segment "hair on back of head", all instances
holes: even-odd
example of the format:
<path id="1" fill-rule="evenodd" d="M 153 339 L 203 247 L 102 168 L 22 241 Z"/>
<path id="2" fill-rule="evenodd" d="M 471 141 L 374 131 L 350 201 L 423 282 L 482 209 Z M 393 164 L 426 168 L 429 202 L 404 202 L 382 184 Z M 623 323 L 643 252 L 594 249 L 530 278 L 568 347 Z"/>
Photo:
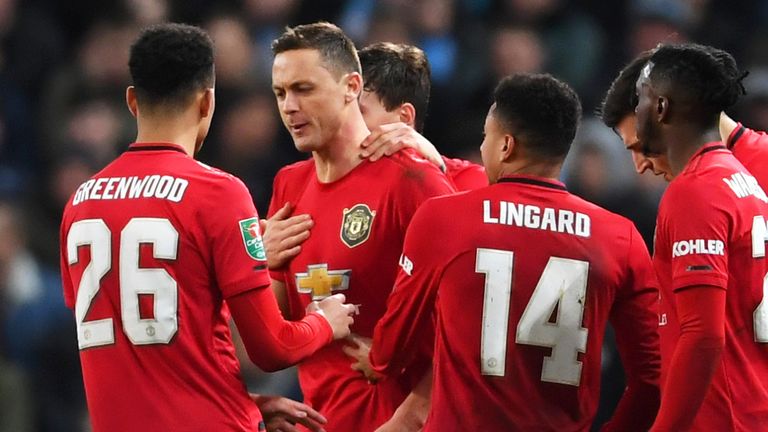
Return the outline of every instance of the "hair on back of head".
<path id="1" fill-rule="evenodd" d="M 148 108 L 179 109 L 185 105 L 194 92 L 210 88 L 214 85 L 214 52 L 213 43 L 205 31 L 197 27 L 183 24 L 172 23 L 151 26 L 143 30 L 140 35 L 131 46 L 130 53 L 129 67 L 138 102 Z"/>
<path id="2" fill-rule="evenodd" d="M 561 160 L 565 158 L 574 139 L 581 115 L 581 103 L 576 93 L 570 86 L 548 74 L 515 74 L 506 77 L 498 84 L 494 92 L 495 109 L 493 114 L 505 130 L 515 136 L 516 141 L 523 146 L 529 155 L 549 160 Z"/>
<path id="3" fill-rule="evenodd" d="M 310 49 L 318 51 L 325 67 L 337 76 L 353 72 L 361 73 L 360 63 L 356 49 L 352 40 L 336 25 L 326 22 L 317 22 L 315 23 L 286 28 L 282 35 L 272 42 L 272 51 L 275 56 L 283 52 L 302 49 Z"/>
<path id="4" fill-rule="evenodd" d="M 605 125 L 611 128 L 615 128 L 626 116 L 633 114 L 637 104 L 636 83 L 643 68 L 652 54 L 652 51 L 645 51 L 625 66 L 611 84 L 602 102 L 599 112 L 600 117 Z"/>
<path id="5" fill-rule="evenodd" d="M 358 52 L 363 71 L 365 90 L 375 93 L 389 112 L 404 103 L 409 103 L 413 105 L 416 113 L 415 122 L 415 129 L 420 132 L 423 130 L 429 102 L 431 86 L 431 69 L 425 53 L 417 47 L 409 45 L 380 42 L 368 46 Z"/>
<path id="6" fill-rule="evenodd" d="M 654 86 L 664 86 L 683 103 L 689 105 L 690 109 L 701 116 L 700 121 L 706 121 L 734 105 L 745 92 L 742 81 L 746 74 L 739 70 L 734 58 L 728 52 L 709 46 L 688 43 L 684 44 L 663 44 L 655 49 L 649 61 L 652 66 L 650 78 Z"/>

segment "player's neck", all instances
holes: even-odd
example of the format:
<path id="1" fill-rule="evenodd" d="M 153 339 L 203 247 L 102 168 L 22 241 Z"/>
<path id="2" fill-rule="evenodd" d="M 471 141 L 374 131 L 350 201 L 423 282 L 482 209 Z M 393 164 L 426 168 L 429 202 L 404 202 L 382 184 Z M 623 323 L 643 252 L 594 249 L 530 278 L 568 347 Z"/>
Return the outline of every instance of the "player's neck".
<path id="1" fill-rule="evenodd" d="M 197 128 L 193 125 L 188 124 L 189 122 L 183 120 L 146 118 L 140 117 L 138 123 L 138 130 L 136 142 L 163 142 L 176 144 L 182 146 L 188 155 L 193 156 L 195 151 L 197 139 Z"/>
<path id="2" fill-rule="evenodd" d="M 677 176 L 685 167 L 696 152 L 705 144 L 716 141 L 720 141 L 719 128 L 709 128 L 703 131 L 699 129 L 688 128 L 681 131 L 673 135 L 669 141 L 672 145 L 667 145 L 667 157 L 671 171 L 673 176 Z"/>
<path id="3" fill-rule="evenodd" d="M 313 152 L 313 157 L 315 162 L 318 179 L 321 183 L 328 183 L 333 182 L 341 178 L 362 162 L 360 155 L 360 143 L 370 134 L 361 115 L 358 110 L 349 115 L 346 122 L 342 124 L 335 136 L 328 141 L 322 150 Z"/>
<path id="4" fill-rule="evenodd" d="M 503 164 L 499 172 L 499 178 L 515 175 L 524 175 L 537 177 L 554 180 L 559 180 L 562 164 L 554 164 L 551 162 L 525 161 L 514 161 L 509 163 Z"/>

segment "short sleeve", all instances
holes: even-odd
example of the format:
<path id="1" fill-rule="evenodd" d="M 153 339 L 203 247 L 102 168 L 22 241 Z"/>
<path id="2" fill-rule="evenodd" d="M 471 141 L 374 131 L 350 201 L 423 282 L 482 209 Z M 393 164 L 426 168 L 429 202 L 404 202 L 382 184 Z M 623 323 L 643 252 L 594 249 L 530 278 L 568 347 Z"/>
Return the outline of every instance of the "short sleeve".
<path id="1" fill-rule="evenodd" d="M 215 199 L 211 199 L 214 205 L 209 209 L 209 213 L 202 216 L 208 227 L 208 240 L 210 245 L 217 283 L 224 297 L 227 298 L 252 289 L 269 286 L 271 282 L 267 269 L 266 256 L 260 232 L 258 216 L 251 197 L 243 183 L 234 177 L 227 177 L 216 190 Z"/>
<path id="2" fill-rule="evenodd" d="M 672 267 L 672 289 L 676 290 L 697 285 L 709 285 L 726 289 L 728 280 L 728 241 L 730 237 L 730 227 L 734 225 L 729 209 L 731 200 L 722 187 L 705 183 L 692 184 L 691 179 L 687 178 L 679 184 L 672 184 L 665 197 L 666 205 L 662 207 L 660 218 L 663 224 L 667 241 L 663 246 L 669 248 L 665 253 L 670 254 Z"/>

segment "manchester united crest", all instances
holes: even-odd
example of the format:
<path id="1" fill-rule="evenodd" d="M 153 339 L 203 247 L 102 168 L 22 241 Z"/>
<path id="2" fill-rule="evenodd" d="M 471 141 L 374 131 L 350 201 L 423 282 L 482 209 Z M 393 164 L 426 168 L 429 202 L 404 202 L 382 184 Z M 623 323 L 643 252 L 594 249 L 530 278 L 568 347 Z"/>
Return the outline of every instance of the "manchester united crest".
<path id="1" fill-rule="evenodd" d="M 371 210 L 366 204 L 357 204 L 350 209 L 344 209 L 340 236 L 342 241 L 349 247 L 352 248 L 364 243 L 369 237 L 371 229 L 376 212 Z"/>

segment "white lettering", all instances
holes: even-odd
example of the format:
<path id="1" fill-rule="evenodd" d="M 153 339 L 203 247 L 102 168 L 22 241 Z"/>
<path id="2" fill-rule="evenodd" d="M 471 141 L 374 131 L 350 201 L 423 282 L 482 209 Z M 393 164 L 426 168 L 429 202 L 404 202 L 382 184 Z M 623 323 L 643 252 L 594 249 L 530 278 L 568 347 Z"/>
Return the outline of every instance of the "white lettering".
<path id="1" fill-rule="evenodd" d="M 137 176 L 129 177 L 107 177 L 96 179 L 91 179 L 81 184 L 77 189 L 73 198 L 73 205 L 77 205 L 87 200 L 136 199 L 143 197 L 147 198 L 152 197 L 177 202 L 181 201 L 189 184 L 188 180 L 181 178 L 175 178 L 171 176 L 149 175 L 140 180 Z"/>
<path id="2" fill-rule="evenodd" d="M 495 218 L 491 216 L 491 204 L 490 200 L 483 200 L 483 205 L 484 223 L 499 223 L 499 222 L 498 218 Z"/>
<path id="3" fill-rule="evenodd" d="M 162 199 L 166 197 L 170 191 L 171 186 L 172 187 L 174 179 L 171 177 L 166 175 L 161 177 L 158 183 L 155 195 L 156 198 Z"/>
<path id="4" fill-rule="evenodd" d="M 158 183 L 160 178 L 158 175 L 152 175 L 145 179 L 145 183 L 143 193 L 143 197 L 151 197 L 155 192 Z"/>
<path id="5" fill-rule="evenodd" d="M 107 184 L 104 191 L 102 195 L 102 199 L 113 199 L 112 190 L 114 189 L 115 185 L 116 182 L 119 181 L 119 178 L 109 178 L 107 182 Z"/>
<path id="6" fill-rule="evenodd" d="M 114 197 L 116 199 L 124 199 L 128 190 L 129 186 L 136 180 L 136 177 L 124 178 L 120 178 Z"/>
<path id="7" fill-rule="evenodd" d="M 171 189 L 168 196 L 168 200 L 179 203 L 182 199 L 184 194 L 189 183 L 186 179 L 180 178 L 176 178 Z"/>
<path id="8" fill-rule="evenodd" d="M 672 248 L 672 257 L 679 257 L 692 254 L 701 255 L 718 255 L 722 256 L 725 254 L 724 249 L 724 242 L 720 240 L 700 239 L 692 239 L 674 242 Z"/>
<path id="9" fill-rule="evenodd" d="M 108 178 L 101 178 L 97 179 L 93 189 L 91 192 L 89 200 L 90 199 L 101 199 L 100 191 L 107 179 Z"/>
<path id="10" fill-rule="evenodd" d="M 544 207 L 544 208 L 529 204 L 525 205 L 517 203 L 502 201 L 494 204 L 489 200 L 483 200 L 483 223 L 498 224 L 544 230 L 575 235 L 588 238 L 591 234 L 591 220 L 588 215 L 568 210 Z M 498 206 L 498 217 L 493 216 L 494 210 Z"/>
<path id="11" fill-rule="evenodd" d="M 404 272 L 410 276 L 412 275 L 413 267 L 414 267 L 412 262 L 408 257 L 403 254 L 402 254 L 400 258 L 399 263 Z"/>

